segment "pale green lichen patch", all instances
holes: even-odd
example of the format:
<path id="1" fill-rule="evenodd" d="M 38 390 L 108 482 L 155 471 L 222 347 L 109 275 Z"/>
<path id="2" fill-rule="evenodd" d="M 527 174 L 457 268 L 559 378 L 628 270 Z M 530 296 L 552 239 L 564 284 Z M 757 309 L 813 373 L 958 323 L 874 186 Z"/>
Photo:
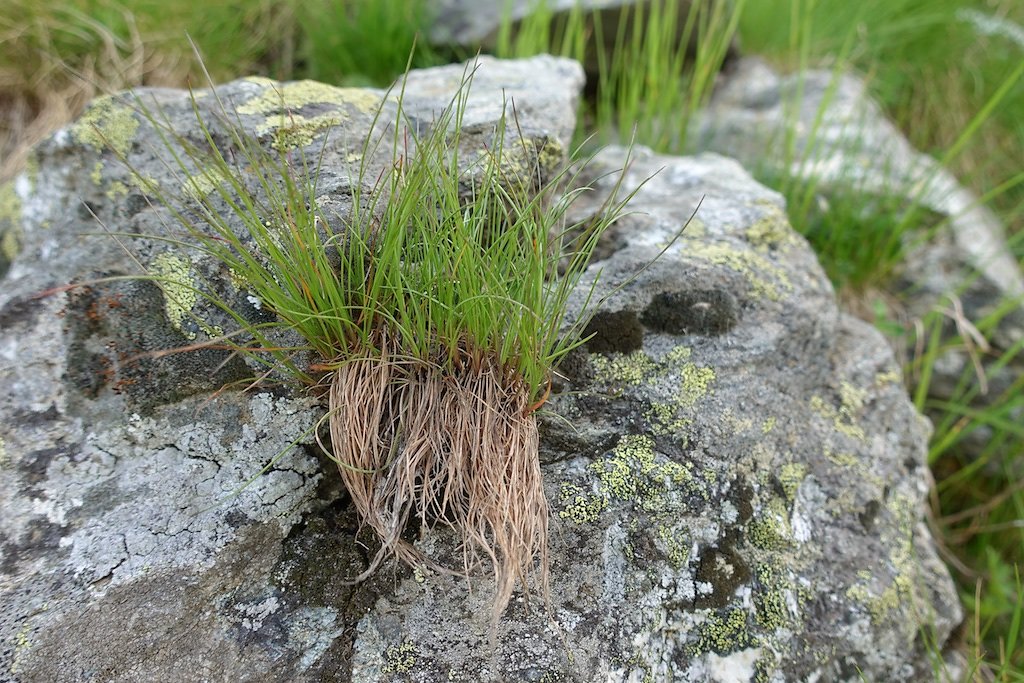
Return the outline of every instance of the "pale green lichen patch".
<path id="1" fill-rule="evenodd" d="M 25 655 L 32 645 L 29 635 L 31 629 L 27 621 L 19 630 L 15 636 L 13 660 L 10 666 L 11 673 L 16 675 L 20 673 Z"/>
<path id="2" fill-rule="evenodd" d="M 921 607 L 917 603 L 921 597 L 918 592 L 926 592 L 927 588 L 919 588 L 915 579 L 917 565 L 913 541 L 914 528 L 918 514 L 914 500 L 903 494 L 897 494 L 892 496 L 886 508 L 891 518 L 891 524 L 883 527 L 882 542 L 892 547 L 888 560 L 893 574 L 891 580 L 863 569 L 858 574 L 859 581 L 846 590 L 846 596 L 864 606 L 874 622 L 879 623 L 889 620 L 893 611 L 903 607 L 911 611 Z"/>
<path id="3" fill-rule="evenodd" d="M 165 252 L 154 258 L 149 270 L 158 279 L 165 298 L 165 312 L 173 327 L 189 339 L 196 339 L 196 332 L 184 328 L 183 323 L 191 314 L 192 310 L 198 301 L 199 295 L 192 278 L 191 269 L 187 261 L 181 258 Z M 210 337 L 222 336 L 223 332 L 219 327 L 198 322 L 200 329 Z"/>
<path id="4" fill-rule="evenodd" d="M 763 434 L 768 434 L 773 431 L 777 423 L 775 416 L 767 418 L 761 425 L 761 430 Z"/>
<path id="5" fill-rule="evenodd" d="M 500 157 L 500 175 L 521 179 L 525 181 L 539 176 L 543 178 L 550 176 L 558 171 L 564 162 L 565 154 L 563 147 L 556 139 L 548 137 L 541 140 L 519 138 L 515 144 L 507 144 Z M 478 152 L 475 163 L 481 167 L 489 169 L 493 167 L 498 156 L 493 150 L 485 149 Z"/>
<path id="6" fill-rule="evenodd" d="M 406 641 L 396 646 L 387 647 L 384 656 L 385 663 L 381 670 L 385 674 L 401 673 L 407 673 L 411 672 L 417 661 L 418 651 L 412 643 Z"/>
<path id="7" fill-rule="evenodd" d="M 198 301 L 198 296 L 192 279 L 190 266 L 186 260 L 168 253 L 158 255 L 151 264 L 150 270 L 159 280 L 165 299 L 165 310 L 168 318 L 173 326 L 191 339 L 195 339 L 195 333 L 187 333 L 183 331 L 182 324 L 184 320 Z"/>
<path id="8" fill-rule="evenodd" d="M 341 88 L 310 80 L 304 80 L 276 86 L 270 83 L 263 93 L 249 100 L 237 108 L 238 113 L 243 115 L 266 114 L 300 109 L 305 106 L 313 104 L 329 104 L 353 107 L 364 114 L 374 111 L 382 102 L 381 96 L 372 90 L 361 88 Z"/>
<path id="9" fill-rule="evenodd" d="M 126 155 L 139 128 L 139 123 L 131 108 L 119 102 L 112 96 L 103 96 L 95 100 L 71 128 L 71 134 L 78 143 L 90 146 L 98 150 L 109 148 L 121 155 Z"/>
<path id="10" fill-rule="evenodd" d="M 855 422 L 853 413 L 848 405 L 842 403 L 838 409 L 827 403 L 821 396 L 815 395 L 809 399 L 809 406 L 812 411 L 832 423 L 835 429 L 842 434 L 862 442 L 866 440 L 866 434 L 863 428 Z"/>
<path id="11" fill-rule="evenodd" d="M 801 242 L 797 234 L 790 226 L 787 217 L 774 203 L 768 210 L 767 215 L 757 221 L 744 232 L 748 242 L 760 250 L 775 249 L 785 250 Z"/>
<path id="12" fill-rule="evenodd" d="M 807 467 L 802 463 L 785 463 L 779 471 L 778 478 L 784 493 L 788 501 L 791 502 L 795 499 L 796 493 L 807 474 Z"/>
<path id="13" fill-rule="evenodd" d="M 875 385 L 879 387 L 891 384 L 901 384 L 903 380 L 902 374 L 899 370 L 894 368 L 888 371 L 879 373 L 875 376 Z"/>
<path id="14" fill-rule="evenodd" d="M 653 439 L 644 435 L 624 435 L 613 450 L 605 457 L 590 464 L 587 469 L 596 476 L 595 487 L 589 492 L 574 484 L 563 484 L 560 500 L 562 508 L 558 516 L 579 523 L 594 522 L 613 500 L 633 504 L 643 511 L 658 516 L 681 506 L 677 491 L 708 496 L 706 489 L 695 479 L 692 463 L 680 464 L 655 453 Z"/>
<path id="15" fill-rule="evenodd" d="M 287 151 L 307 146 L 313 142 L 317 135 L 341 123 L 343 119 L 335 114 L 325 114 L 309 118 L 304 117 L 298 114 L 289 114 L 282 117 L 275 123 L 270 119 L 257 129 L 258 134 L 264 134 L 273 131 L 274 135 L 272 147 L 280 151 Z"/>
<path id="16" fill-rule="evenodd" d="M 209 168 L 194 174 L 190 174 L 182 184 L 181 190 L 183 195 L 197 202 L 201 201 L 223 183 L 226 179 L 222 171 L 216 168 Z"/>
<path id="17" fill-rule="evenodd" d="M 673 568 L 680 570 L 686 567 L 690 552 L 690 542 L 687 534 L 682 530 L 669 525 L 663 525 L 658 528 L 658 537 L 667 558 Z"/>
<path id="18" fill-rule="evenodd" d="M 569 483 L 562 483 L 560 498 L 561 511 L 558 513 L 561 518 L 569 520 L 577 524 L 591 523 L 598 520 L 600 515 L 608 507 L 608 498 L 585 491 L 577 485 Z"/>
<path id="19" fill-rule="evenodd" d="M 0 222 L 8 222 L 13 225 L 19 225 L 21 220 L 22 208 L 22 202 L 16 191 L 13 183 L 9 182 L 0 185 Z"/>
<path id="20" fill-rule="evenodd" d="M 767 551 L 778 551 L 786 549 L 791 546 L 793 535 L 786 507 L 786 502 L 780 498 L 772 498 L 765 507 L 761 514 L 750 522 L 747 527 L 747 538 L 754 547 Z"/>
<path id="21" fill-rule="evenodd" d="M 700 635 L 696 646 L 697 652 L 707 652 L 711 651 L 723 653 L 744 649 L 753 645 L 753 638 L 748 627 L 747 612 L 741 608 L 734 608 L 722 616 L 715 614 L 710 615 L 700 628 Z"/>
<path id="22" fill-rule="evenodd" d="M 16 192 L 12 183 L 6 183 L 0 186 L 0 253 L 8 262 L 13 261 L 21 249 L 21 226 L 22 204 L 21 200 Z"/>
<path id="23" fill-rule="evenodd" d="M 746 279 L 754 295 L 776 301 L 781 299 L 784 292 L 792 291 L 792 285 L 785 270 L 774 264 L 764 255 L 752 250 L 747 250 L 719 242 L 706 242 L 694 239 L 688 235 L 683 250 L 686 256 L 709 262 L 713 264 L 726 267 L 739 273 Z"/>
<path id="24" fill-rule="evenodd" d="M 6 449 L 6 445 L 4 439 L 0 436 L 0 467 L 5 467 L 8 463 L 8 455 Z"/>
<path id="25" fill-rule="evenodd" d="M 91 173 L 90 174 L 90 179 L 94 186 L 99 186 L 102 182 L 104 165 L 102 160 L 97 160 L 94 165 Z"/>
<path id="26" fill-rule="evenodd" d="M 644 413 L 653 433 L 658 436 L 666 436 L 681 433 L 691 422 L 687 414 L 697 403 L 709 394 L 716 375 L 712 368 L 695 364 L 689 360 L 692 352 L 688 346 L 678 346 L 656 361 L 641 350 L 626 355 L 616 354 L 609 356 L 595 354 L 590 357 L 597 383 L 606 385 L 618 395 L 625 387 L 646 385 L 653 388 L 663 383 L 671 387 L 671 393 L 668 400 L 653 402 Z"/>
<path id="27" fill-rule="evenodd" d="M 591 356 L 591 362 L 595 376 L 595 381 L 602 384 L 623 384 L 637 386 L 650 379 L 658 369 L 658 365 L 645 353 L 640 350 L 627 355 L 615 354 L 610 357 L 597 354 Z"/>
<path id="28" fill-rule="evenodd" d="M 124 183 L 120 181 L 113 181 L 109 186 L 105 194 L 108 199 L 112 201 L 116 201 L 127 196 L 129 192 L 128 186 Z"/>

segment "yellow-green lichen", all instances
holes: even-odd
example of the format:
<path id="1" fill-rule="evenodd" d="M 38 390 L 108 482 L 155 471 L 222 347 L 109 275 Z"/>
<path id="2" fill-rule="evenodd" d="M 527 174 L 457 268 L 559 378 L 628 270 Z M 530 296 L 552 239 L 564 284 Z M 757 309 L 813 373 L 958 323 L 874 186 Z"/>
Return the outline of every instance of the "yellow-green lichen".
<path id="1" fill-rule="evenodd" d="M 672 507 L 671 491 L 681 488 L 707 497 L 707 493 L 695 478 L 690 463 L 682 464 L 666 459 L 659 462 L 651 438 L 644 435 L 624 435 L 608 456 L 589 465 L 588 469 L 597 476 L 596 492 L 588 492 L 573 484 L 563 484 L 561 496 L 562 509 L 559 516 L 578 523 L 594 522 L 613 500 L 634 503 L 646 512 L 657 515 L 667 512 Z"/>
<path id="2" fill-rule="evenodd" d="M 824 454 L 827 460 L 838 466 L 850 468 L 856 467 L 860 464 L 860 460 L 853 454 L 845 452 L 834 452 L 830 449 L 826 447 Z"/>
<path id="3" fill-rule="evenodd" d="M 731 610 L 723 617 L 713 613 L 701 626 L 697 649 L 700 652 L 714 651 L 720 653 L 725 653 L 747 648 L 753 644 L 753 639 L 748 628 L 746 611 L 740 608 Z"/>
<path id="4" fill-rule="evenodd" d="M 901 384 L 903 379 L 902 374 L 899 370 L 894 368 L 888 371 L 879 373 L 875 376 L 875 385 L 880 387 L 889 384 Z"/>
<path id="5" fill-rule="evenodd" d="M 720 242 L 709 242 L 696 240 L 688 235 L 683 250 L 687 256 L 729 268 L 744 276 L 754 295 L 772 300 L 781 300 L 784 291 L 792 291 L 792 285 L 785 270 L 773 264 L 766 256 L 751 250 L 746 250 Z"/>
<path id="6" fill-rule="evenodd" d="M 24 173 L 28 183 L 28 187 L 30 191 L 34 190 L 37 182 L 40 170 L 40 164 L 37 153 L 33 150 L 28 155 L 25 160 L 24 167 Z"/>
<path id="7" fill-rule="evenodd" d="M 138 130 L 140 124 L 131 108 L 119 102 L 113 96 L 103 96 L 95 100 L 71 128 L 71 134 L 78 143 L 102 150 L 109 147 L 122 156 L 127 154 Z"/>
<path id="8" fill-rule="evenodd" d="M 105 194 L 108 199 L 112 201 L 117 201 L 117 200 L 127 196 L 129 192 L 128 186 L 124 183 L 120 181 L 113 181 L 109 186 Z"/>
<path id="9" fill-rule="evenodd" d="M 500 173 L 504 176 L 518 178 L 525 181 L 538 176 L 545 178 L 557 172 L 564 162 L 564 150 L 555 138 L 546 138 L 542 141 L 520 138 L 515 145 L 507 145 L 500 159 Z M 484 168 L 491 168 L 495 163 L 495 153 L 491 150 L 486 149 L 479 152 L 477 160 Z"/>
<path id="10" fill-rule="evenodd" d="M 563 483 L 561 488 L 560 503 L 562 508 L 559 513 L 560 517 L 579 524 L 590 523 L 596 521 L 607 507 L 609 501 L 606 497 L 586 492 L 577 485 L 569 483 Z"/>
<path id="11" fill-rule="evenodd" d="M 195 201 L 199 202 L 212 192 L 225 181 L 225 177 L 222 171 L 216 168 L 209 168 L 194 174 L 190 174 L 182 184 L 181 190 L 184 195 Z"/>
<path id="12" fill-rule="evenodd" d="M 762 423 L 761 430 L 763 434 L 767 434 L 771 432 L 776 427 L 777 421 L 774 416 L 768 418 Z"/>
<path id="13" fill-rule="evenodd" d="M 785 501 L 779 498 L 773 498 L 757 518 L 753 519 L 747 526 L 747 537 L 752 545 L 762 550 L 771 551 L 783 550 L 791 545 L 792 533 L 789 521 Z"/>
<path id="14" fill-rule="evenodd" d="M 784 250 L 792 246 L 800 243 L 800 239 L 795 231 L 790 227 L 787 217 L 777 205 L 771 205 L 766 216 L 757 221 L 744 232 L 748 242 L 760 250 L 766 250 L 771 248 Z"/>
<path id="15" fill-rule="evenodd" d="M 686 363 L 681 369 L 681 380 L 680 388 L 676 396 L 675 404 L 681 408 L 691 407 L 710 392 L 710 386 L 716 376 L 713 370 L 708 367 L 699 367 L 692 363 Z"/>
<path id="16" fill-rule="evenodd" d="M 798 586 L 791 576 L 791 572 L 787 568 L 764 563 L 757 566 L 755 571 L 758 587 L 754 593 L 755 617 L 757 621 L 766 631 L 771 632 L 781 629 L 797 630 L 799 618 L 802 613 L 801 607 L 812 597 L 808 591 Z M 794 614 L 792 605 L 797 608 Z"/>
<path id="17" fill-rule="evenodd" d="M 16 191 L 13 183 L 9 182 L 0 185 L 0 222 L 8 222 L 14 225 L 19 225 L 21 220 L 22 206 L 22 202 Z"/>
<path id="18" fill-rule="evenodd" d="M 615 384 L 638 385 L 651 378 L 658 368 L 657 364 L 648 355 L 641 351 L 637 351 L 626 355 L 616 354 L 610 357 L 602 355 L 592 355 L 591 360 L 597 382 L 604 384 Z"/>
<path id="19" fill-rule="evenodd" d="M 94 186 L 99 186 L 102 182 L 104 165 L 102 161 L 97 159 L 90 174 L 90 179 Z"/>
<path id="20" fill-rule="evenodd" d="M 361 112 L 366 113 L 374 111 L 380 104 L 382 100 L 379 94 L 371 90 L 363 88 L 342 88 L 310 80 L 304 80 L 275 86 L 271 84 L 261 93 L 238 107 L 237 112 L 244 115 L 263 114 L 300 109 L 305 106 L 313 104 L 329 104 L 352 107 Z"/>
<path id="21" fill-rule="evenodd" d="M 0 467 L 5 467 L 8 463 L 8 457 L 6 449 L 6 445 L 4 439 L 0 436 Z"/>
<path id="22" fill-rule="evenodd" d="M 338 125 L 342 122 L 342 118 L 336 114 L 325 114 L 309 118 L 304 117 L 298 114 L 286 114 L 275 121 L 269 119 L 257 129 L 257 134 L 263 134 L 273 131 L 275 137 L 271 146 L 279 151 L 287 151 L 308 146 L 313 142 L 317 135 Z"/>
<path id="23" fill-rule="evenodd" d="M 658 537 L 663 545 L 666 556 L 673 567 L 678 570 L 685 568 L 689 559 L 690 547 L 690 541 L 686 534 L 682 532 L 678 529 L 667 525 L 664 525 L 658 528 Z"/>
<path id="24" fill-rule="evenodd" d="M 832 422 L 835 429 L 840 433 L 859 441 L 866 441 L 866 434 L 863 428 L 854 422 L 854 417 L 851 410 L 843 403 L 838 409 L 829 404 L 820 396 L 814 395 L 809 400 L 809 406 L 812 411 L 823 418 Z"/>
<path id="25" fill-rule="evenodd" d="M 682 433 L 692 423 L 690 419 L 678 416 L 676 406 L 668 403 L 654 403 L 646 410 L 644 415 L 651 427 L 651 432 L 658 436 L 666 436 Z"/>
<path id="26" fill-rule="evenodd" d="M 26 653 L 31 646 L 31 641 L 28 636 L 31 630 L 30 625 L 26 622 L 19 630 L 15 636 L 13 659 L 10 666 L 11 673 L 15 675 L 21 673 L 22 661 Z"/>
<path id="27" fill-rule="evenodd" d="M 181 332 L 189 339 L 195 339 L 197 333 L 184 330 L 182 324 L 184 320 L 191 312 L 198 300 L 198 296 L 192 279 L 190 266 L 184 259 L 167 253 L 157 255 L 150 267 L 150 272 L 157 277 L 164 295 L 166 314 L 173 327 Z"/>
<path id="28" fill-rule="evenodd" d="M 412 643 L 406 641 L 396 646 L 391 646 L 386 649 L 384 657 L 386 663 L 382 668 L 382 672 L 387 674 L 396 673 L 409 673 L 416 664 L 418 652 L 416 648 Z"/>
<path id="29" fill-rule="evenodd" d="M 865 607 L 873 620 L 878 623 L 891 619 L 891 613 L 905 604 L 909 610 L 916 609 L 919 597 L 916 579 L 917 566 L 913 541 L 914 528 L 918 514 L 914 500 L 904 494 L 894 494 L 886 507 L 891 519 L 891 524 L 883 526 L 882 541 L 892 547 L 888 560 L 893 573 L 891 580 L 863 569 L 858 573 L 859 581 L 846 591 L 846 596 Z M 876 586 L 882 586 L 880 591 Z"/>
<path id="30" fill-rule="evenodd" d="M 788 501 L 792 502 L 795 498 L 797 491 L 807 474 L 807 467 L 802 463 L 786 463 L 781 467 L 778 477 L 784 493 Z"/>

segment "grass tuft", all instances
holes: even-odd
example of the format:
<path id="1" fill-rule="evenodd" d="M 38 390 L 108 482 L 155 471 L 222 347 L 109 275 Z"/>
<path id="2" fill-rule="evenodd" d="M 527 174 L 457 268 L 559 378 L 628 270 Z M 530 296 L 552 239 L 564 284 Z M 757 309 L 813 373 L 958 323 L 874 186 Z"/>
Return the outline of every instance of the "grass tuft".
<path id="1" fill-rule="evenodd" d="M 366 138 L 349 215 L 332 215 L 318 206 L 319 160 L 265 149 L 236 125 L 230 127 L 230 154 L 199 116 L 205 144 L 196 147 L 161 123 L 165 144 L 190 188 L 212 173 L 225 181 L 213 192 L 159 197 L 170 208 L 195 247 L 212 257 L 248 288 L 277 319 L 254 325 L 211 292 L 199 292 L 238 321 L 242 332 L 215 339 L 305 385 L 328 385 L 331 452 L 363 522 L 376 533 L 382 544 L 368 572 L 392 554 L 409 564 L 439 566 L 401 536 L 411 522 L 454 529 L 461 545 L 463 575 L 490 564 L 497 585 L 492 624 L 496 624 L 516 585 L 535 585 L 547 597 L 547 508 L 539 466 L 535 411 L 546 401 L 554 365 L 577 344 L 588 320 L 586 312 L 565 329 L 563 319 L 568 301 L 603 231 L 617 218 L 629 196 L 586 225 L 567 225 L 565 215 L 574 198 L 587 189 L 559 190 L 571 180 L 563 173 L 548 183 L 530 151 L 534 143 L 521 137 L 514 120 L 501 119 L 493 132 L 493 144 L 480 155 L 468 154 L 461 148 L 461 121 L 472 80 L 468 76 L 454 99 L 423 137 L 405 120 L 400 94 L 391 137 Z M 298 332 L 303 346 L 280 345 L 280 330 Z M 389 158 L 383 174 L 371 177 L 370 159 Z M 318 361 L 303 366 L 299 351 L 314 351 Z M 395 97 L 388 97 L 378 112 L 378 120 Z"/>

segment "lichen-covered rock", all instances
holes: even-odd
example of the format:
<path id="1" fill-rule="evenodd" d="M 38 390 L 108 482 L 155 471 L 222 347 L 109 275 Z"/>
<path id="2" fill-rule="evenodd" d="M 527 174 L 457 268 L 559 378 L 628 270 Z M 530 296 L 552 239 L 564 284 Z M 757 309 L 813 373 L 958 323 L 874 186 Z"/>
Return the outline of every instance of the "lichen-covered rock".
<path id="1" fill-rule="evenodd" d="M 161 291 L 138 280 L 63 290 L 62 284 L 131 271 L 132 259 L 92 218 L 98 215 L 112 232 L 147 233 L 127 245 L 147 267 L 190 278 L 228 279 L 191 253 L 165 248 L 166 213 L 143 198 L 147 184 L 176 182 L 147 139 L 147 122 L 112 99 L 41 147 L 35 182 L 19 197 L 24 243 L 0 289 L 0 506 L 0 681 L 336 680 L 341 681 L 842 681 L 927 679 L 961 616 L 955 593 L 924 524 L 926 426 L 905 397 L 892 357 L 877 333 L 836 311 L 833 293 L 806 244 L 787 226 L 779 198 L 723 157 L 671 158 L 641 153 L 629 172 L 627 187 L 662 169 L 639 193 L 590 271 L 601 298 L 632 277 L 589 325 L 596 335 L 566 361 L 543 423 L 542 458 L 551 510 L 552 605 L 518 594 L 489 643 L 490 584 L 387 565 L 363 585 L 345 583 L 367 566 L 374 539 L 362 533 L 331 464 L 315 447 L 316 424 L 324 409 L 316 397 L 280 391 L 213 391 L 246 371 L 228 357 L 144 352 L 190 343 L 229 321 L 184 314 L 187 286 L 171 305 Z M 543 140 L 567 146 L 581 71 L 565 61 L 543 58 L 521 62 L 485 61 L 470 97 L 482 131 L 512 92 L 522 124 Z M 286 93 L 293 122 L 328 115 L 342 119 L 325 153 L 324 192 L 343 205 L 349 144 L 371 132 L 363 104 L 379 94 L 247 80 L 217 88 L 250 126 L 267 125 Z M 406 92 L 426 121 L 452 94 L 453 70 L 415 73 Z M 625 156 L 613 149 L 589 171 L 598 189 L 573 211 L 595 211 Z M 187 93 L 143 91 L 158 98 L 182 136 L 198 135 Z M 414 541 L 432 555 L 460 565 L 454 538 L 440 530 Z M 147 181 L 133 187 L 109 146 L 126 153 Z M 672 238 L 696 208 L 696 218 L 656 264 L 638 273 Z M 323 132 L 317 128 L 307 142 L 316 150 Z M 214 95 L 200 90 L 197 106 Z"/>

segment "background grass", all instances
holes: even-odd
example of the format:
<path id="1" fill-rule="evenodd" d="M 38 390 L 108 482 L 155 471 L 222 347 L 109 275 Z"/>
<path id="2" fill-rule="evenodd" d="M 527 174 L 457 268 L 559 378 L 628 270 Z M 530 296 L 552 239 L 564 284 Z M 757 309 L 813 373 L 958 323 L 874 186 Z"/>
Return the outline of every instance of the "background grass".
<path id="1" fill-rule="evenodd" d="M 685 150 L 685 119 L 708 95 L 727 40 L 735 29 L 745 53 L 760 54 L 785 71 L 810 66 L 854 68 L 866 77 L 871 91 L 915 146 L 946 162 L 962 181 L 988 200 L 1009 228 L 1017 261 L 1024 260 L 1024 188 L 1019 181 L 1024 153 L 1024 81 L 1006 81 L 1024 58 L 1024 39 L 1012 27 L 1024 25 L 1024 2 L 1009 0 L 759 0 L 742 3 L 738 15 L 694 16 L 690 31 L 701 37 L 697 54 L 685 55 L 667 43 L 670 3 L 656 2 L 641 45 L 621 48 L 600 65 L 602 85 L 583 113 L 585 130 L 603 140 L 630 137 L 633 122 L 639 122 L 637 142 L 675 153 Z M 0 181 L 20 165 L 25 147 L 77 113 L 95 92 L 141 84 L 181 85 L 203 81 L 184 32 L 190 33 L 216 80 L 256 73 L 278 78 L 310 77 L 334 83 L 385 84 L 403 70 L 411 53 L 413 67 L 433 64 L 447 57 L 413 41 L 416 26 L 426 27 L 430 17 L 419 0 L 299 0 L 214 3 L 191 0 L 65 0 L 59 3 L 7 0 L 0 19 Z M 1024 379 L 995 385 L 995 371 L 1021 357 L 1021 344 L 988 353 L 981 342 L 1013 307 L 1011 303 L 972 323 L 980 338 L 941 309 L 916 322 L 895 319 L 884 305 L 873 309 L 880 330 L 922 351 L 907 362 L 907 377 L 917 406 L 932 417 L 936 426 L 929 457 L 935 477 L 934 524 L 971 616 L 966 627 L 966 648 L 977 680 L 1024 680 L 1024 648 L 1020 643 L 1024 554 Z M 901 232 L 929 228 L 934 218 L 882 197 L 869 205 L 855 190 L 820 203 L 816 187 L 779 176 L 761 178 L 788 195 L 792 224 L 811 239 L 832 279 L 842 288 L 864 291 L 883 290 L 902 257 Z M 585 44 L 566 30 L 549 32 L 538 22 L 499 40 L 499 52 L 521 55 L 547 50 L 587 59 Z M 970 365 L 946 399 L 929 398 L 934 366 L 953 350 L 966 348 L 988 364 L 984 375 Z M 978 118 L 1002 87 L 1007 92 L 986 117 Z"/>

